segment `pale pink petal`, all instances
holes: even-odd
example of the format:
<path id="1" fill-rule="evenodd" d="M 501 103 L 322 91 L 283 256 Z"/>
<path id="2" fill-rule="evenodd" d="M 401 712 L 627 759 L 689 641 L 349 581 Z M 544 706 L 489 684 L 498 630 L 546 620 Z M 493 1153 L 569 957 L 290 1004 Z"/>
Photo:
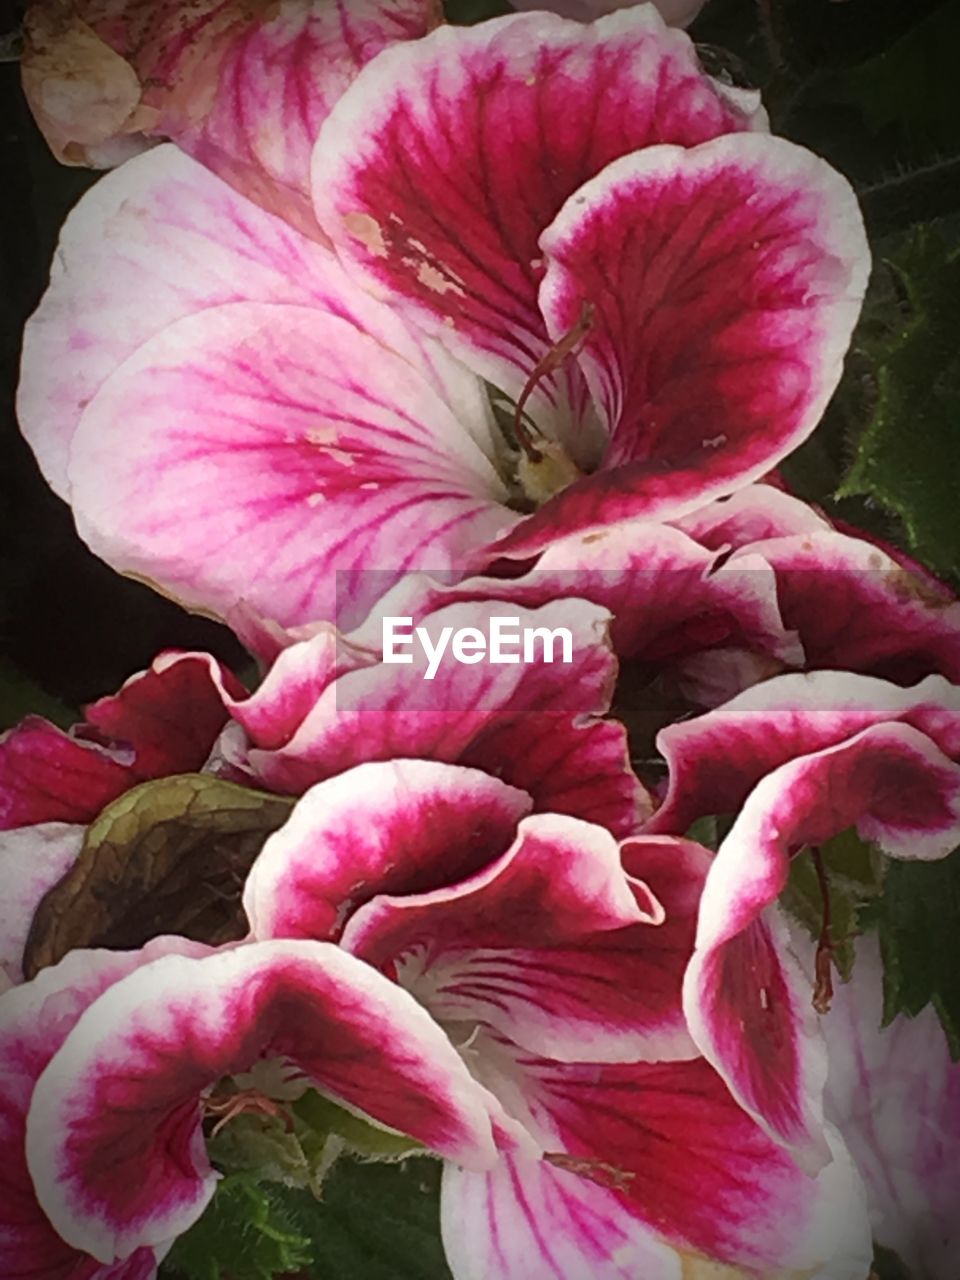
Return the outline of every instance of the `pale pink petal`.
<path id="1" fill-rule="evenodd" d="M 679 32 L 667 30 L 653 6 L 641 4 L 586 27 L 544 13 L 512 15 L 470 28 L 442 27 L 423 40 L 395 46 L 366 67 L 338 102 L 322 128 L 314 155 L 313 188 L 319 223 L 341 251 L 379 287 L 486 378 L 515 399 L 550 342 L 535 300 L 544 265 L 536 240 L 572 192 L 616 157 L 661 142 L 690 146 L 729 131 L 752 127 L 750 117 L 727 99 L 702 72 L 690 41 Z M 582 416 L 583 386 L 546 383 L 530 405 L 559 416 L 554 429 L 570 428 L 566 397 L 572 393 L 574 418 Z M 600 443 L 595 431 L 583 426 L 567 440 L 577 457 L 588 462 Z"/>
<path id="2" fill-rule="evenodd" d="M 197 959 L 166 956 L 109 988 L 77 1023 L 43 1073 L 33 1093 L 27 1125 L 27 1158 L 42 1207 L 65 1239 L 105 1262 L 177 1235 L 199 1217 L 213 1193 L 216 1177 L 206 1157 L 200 1121 L 202 1093 L 224 1075 L 238 1073 L 264 1057 L 286 1057 L 326 1093 L 467 1167 L 484 1168 L 496 1161 L 494 1126 L 501 1114 L 493 1099 L 473 1080 L 446 1036 L 410 996 L 358 960 L 328 943 L 265 941 Z"/>
<path id="3" fill-rule="evenodd" d="M 868 1274 L 871 1244 L 860 1182 L 842 1145 L 831 1135 L 833 1162 L 815 1179 L 805 1174 L 737 1106 L 714 1071 L 703 1060 L 628 1065 L 558 1064 L 500 1045 L 499 1062 L 488 1056 L 491 1086 L 509 1097 L 545 1150 L 567 1157 L 567 1169 L 511 1158 L 485 1174 L 445 1171 L 442 1207 L 445 1244 L 455 1265 L 462 1260 L 467 1280 L 492 1275 L 538 1280 L 632 1280 L 649 1274 L 656 1279 L 685 1275 L 657 1245 L 657 1240 L 768 1276 L 797 1272 L 845 1280 Z M 468 1262 L 472 1245 L 489 1264 L 486 1272 Z M 458 1244 L 457 1223 L 465 1235 Z"/>
<path id="4" fill-rule="evenodd" d="M 175 147 L 163 145 L 100 180 L 80 201 L 65 222 L 48 289 L 26 329 L 18 401 L 18 419 L 48 481 L 61 496 L 68 497 L 67 473 L 70 445 L 81 413 L 108 377 L 136 350 L 179 319 L 234 302 L 304 305 L 337 315 L 418 366 L 483 442 L 486 425 L 482 388 L 467 380 L 447 356 L 407 330 L 393 313 L 353 286 L 333 255 L 245 199 Z"/>
<path id="5" fill-rule="evenodd" d="M 618 835 L 629 835 L 649 813 L 649 800 L 632 771 L 623 725 L 601 718 L 608 709 L 618 668 L 607 637 L 608 613 L 583 601 L 557 601 L 535 610 L 483 600 L 450 605 L 419 621 L 435 646 L 445 630 L 473 627 L 489 635 L 492 617 L 517 617 L 516 629 L 570 630 L 572 663 L 546 662 L 538 644 L 535 662 L 462 664 L 448 656 L 428 682 L 423 649 L 413 648 L 410 665 L 377 662 L 378 654 L 369 649 L 366 664 L 350 652 L 345 673 L 327 683 L 299 727 L 276 748 L 271 737 L 263 738 L 245 709 L 234 712 L 248 725 L 253 741 L 243 762 L 252 776 L 271 789 L 298 794 L 314 783 L 362 762 L 413 756 L 481 768 L 532 795 L 537 809 L 571 814 L 605 826 Z M 312 662 L 325 673 L 329 639 L 323 635 L 302 643 L 316 651 L 289 657 L 287 669 L 292 688 Z M 248 705 L 269 718 L 269 700 L 283 698 L 284 682 L 278 680 L 262 698 L 258 690 Z"/>
<path id="6" fill-rule="evenodd" d="M 35 910 L 48 890 L 62 878 L 75 860 L 83 843 L 85 830 L 82 826 L 52 822 L 0 833 L 0 882 L 3 886 L 0 902 L 0 983 L 18 984 L 23 981 L 22 957 Z"/>
<path id="7" fill-rule="evenodd" d="M 952 1280 L 960 1247 L 960 1230 L 956 1210 L 956 1194 L 960 1181 L 960 1064 L 952 1062 L 937 1012 L 930 1006 L 911 1018 L 901 1015 L 883 1028 L 882 965 L 876 938 L 869 936 L 857 941 L 852 981 L 836 987 L 830 1013 L 822 1024 L 830 1058 L 825 1101 L 827 1116 L 838 1126 L 866 1183 L 874 1237 L 881 1245 L 896 1252 L 912 1275 L 937 1280 Z"/>
<path id="8" fill-rule="evenodd" d="M 611 438 L 599 472 L 563 491 L 507 538 L 500 548 L 538 550 L 551 528 L 570 532 L 633 516 L 676 517 L 763 475 L 814 430 L 836 385 L 869 274 L 869 251 L 855 195 L 846 180 L 815 155 L 782 139 L 740 133 L 690 147 L 654 146 L 615 161 L 571 196 L 539 241 L 547 266 L 539 297 L 550 335 L 557 342 L 586 315 L 593 319 L 577 357 Z"/>
<path id="9" fill-rule="evenodd" d="M 209 949 L 178 939 L 158 939 L 139 952 L 75 951 L 54 967 L 43 970 L 35 979 L 0 996 L 0 1141 L 3 1151 L 0 1179 L 0 1274 L 13 1280 L 75 1280 L 148 1280 L 155 1272 L 155 1250 L 138 1248 L 124 1265 L 99 1268 L 94 1259 L 78 1252 L 60 1237 L 40 1207 L 27 1166 L 24 1147 L 27 1116 L 35 1083 L 87 1007 L 105 990 L 143 964 L 171 952 L 198 956 Z"/>
<path id="10" fill-rule="evenodd" d="M 908 690 L 871 677 L 829 671 L 800 675 L 784 675 L 749 690 L 714 711 L 661 730 L 656 743 L 671 773 L 665 798 L 646 829 L 683 834 L 698 817 L 736 813 L 754 787 L 766 774 L 795 759 L 838 744 L 872 726 L 895 722 L 910 725 L 927 735 L 949 758 L 960 758 L 960 689 L 934 675 Z"/>
<path id="11" fill-rule="evenodd" d="M 819 1121 L 819 1095 L 825 1070 L 823 1050 L 811 1018 L 813 991 L 786 952 L 779 926 L 768 910 L 786 885 L 791 856 L 807 846 L 817 846 L 849 828 L 893 857 L 927 859 L 942 858 L 960 843 L 960 770 L 923 734 L 909 724 L 891 723 L 870 726 L 846 741 L 782 765 L 757 783 L 718 852 L 705 881 L 697 933 L 697 950 L 686 976 L 684 998 L 691 1033 L 701 1050 L 719 1070 L 743 1106 L 778 1139 L 812 1162 L 824 1151 Z"/>
<path id="12" fill-rule="evenodd" d="M 309 307 L 233 303 L 178 321 L 140 348 L 103 386 L 85 411 L 73 439 L 69 469 L 72 505 L 80 534 L 96 553 L 123 572 L 147 578 L 187 605 L 225 615 L 240 597 L 284 625 L 336 616 L 338 594 L 362 617 L 371 602 L 369 570 L 454 569 L 512 518 L 499 504 L 507 494 L 489 461 L 423 372 L 347 320 Z"/>
<path id="13" fill-rule="evenodd" d="M 677 519 L 675 525 L 705 547 L 716 550 L 738 549 L 749 543 L 799 534 L 818 533 L 831 528 L 826 518 L 805 502 L 770 484 L 759 483 L 746 486 L 729 496 L 707 504 Z"/>
<path id="14" fill-rule="evenodd" d="M 40 0 L 29 11 L 23 73 L 25 91 L 38 122 L 58 159 L 108 167 L 154 137 L 169 137 L 252 198 L 317 236 L 308 194 L 309 158 L 321 122 L 361 66 L 393 41 L 424 36 L 439 16 L 430 0 L 351 0 L 351 4 L 288 0 L 273 5 L 232 0 L 194 0 L 187 10 L 176 0 L 74 0 L 64 20 L 64 7 Z"/>
<path id="15" fill-rule="evenodd" d="M 518 821 L 530 811 L 532 802 L 526 794 L 476 770 L 418 760 L 362 764 L 312 788 L 304 795 L 283 827 L 267 840 L 245 883 L 243 901 L 253 935 L 259 938 L 305 938 L 338 940 L 353 912 L 378 894 L 417 893 L 438 884 L 453 884 L 497 859 L 511 845 Z"/>
<path id="16" fill-rule="evenodd" d="M 583 22 L 592 21 L 601 16 L 630 6 L 637 0 L 519 0 L 513 6 L 520 11 L 545 9 L 565 17 Z M 652 0 L 666 22 L 673 26 L 686 27 L 698 14 L 706 0 Z"/>

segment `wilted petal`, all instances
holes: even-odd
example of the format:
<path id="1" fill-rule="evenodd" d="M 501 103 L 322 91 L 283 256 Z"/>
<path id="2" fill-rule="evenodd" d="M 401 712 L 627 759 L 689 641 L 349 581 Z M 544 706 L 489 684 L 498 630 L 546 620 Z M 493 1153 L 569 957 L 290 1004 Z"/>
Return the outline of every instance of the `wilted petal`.
<path id="1" fill-rule="evenodd" d="M 570 194 L 617 156 L 664 141 L 686 147 L 752 123 L 701 71 L 692 45 L 682 33 L 667 31 L 653 6 L 640 5 L 586 27 L 547 14 L 513 15 L 468 28 L 442 27 L 423 40 L 393 47 L 368 66 L 338 102 L 321 131 L 314 155 L 313 187 L 319 222 L 341 251 L 423 325 L 495 385 L 516 399 L 534 366 L 551 345 L 535 299 L 543 265 L 537 239 Z M 581 427 L 568 441 L 578 458 L 595 453 L 597 438 Z M 535 402 L 564 416 L 563 392 L 548 384 Z"/>
<path id="2" fill-rule="evenodd" d="M 6 983 L 17 984 L 23 980 L 21 962 L 34 911 L 47 891 L 60 880 L 75 860 L 83 841 L 85 830 L 82 826 L 52 822 L 0 833 L 0 882 L 4 886 L 0 902 L 0 988 Z"/>
<path id="3" fill-rule="evenodd" d="M 24 89 L 38 122 L 58 159 L 107 167 L 153 138 L 170 138 L 253 199 L 317 236 L 308 193 L 310 153 L 322 120 L 362 65 L 393 41 L 423 36 L 439 17 L 431 0 L 352 0 L 349 5 L 299 0 L 252 4 L 238 0 L 192 0 L 187 9 L 177 0 L 74 0 L 66 5 L 40 0 L 28 11 L 23 69 Z"/>
<path id="4" fill-rule="evenodd" d="M 876 939 L 869 936 L 857 941 L 852 980 L 836 988 L 830 1012 L 823 1025 L 830 1058 L 825 1101 L 827 1115 L 840 1129 L 866 1184 L 874 1236 L 881 1245 L 896 1252 L 912 1275 L 925 1280 L 946 1280 L 954 1274 L 960 1243 L 960 1227 L 956 1211 L 956 1190 L 960 1182 L 960 1064 L 952 1062 L 940 1020 L 931 1006 L 914 1017 L 897 1016 L 888 1027 L 883 1024 L 882 964 Z"/>
<path id="5" fill-rule="evenodd" d="M 804 675 L 783 675 L 746 691 L 717 709 L 691 720 L 662 729 L 656 742 L 669 767 L 670 779 L 664 802 L 651 819 L 646 829 L 684 833 L 699 816 L 735 814 L 763 776 L 797 758 L 832 747 L 872 726 L 895 722 L 910 725 L 924 733 L 950 758 L 960 757 L 960 689 L 935 675 L 907 690 L 878 679 L 829 670 Z"/>
<path id="6" fill-rule="evenodd" d="M 893 857 L 931 859 L 943 857 L 960 843 L 960 770 L 917 728 L 896 723 L 874 725 L 844 742 L 780 766 L 756 785 L 720 848 L 708 874 L 701 902 L 696 952 L 685 979 L 685 1006 L 693 1037 L 744 1106 L 770 1133 L 811 1160 L 824 1153 L 819 1121 L 819 1096 L 825 1069 L 823 1051 L 809 1013 L 813 992 L 787 953 L 774 918 L 767 912 L 786 885 L 791 855 L 807 846 L 815 847 L 850 827 Z"/>
<path id="7" fill-rule="evenodd" d="M 407 330 L 392 312 L 352 285 L 333 255 L 249 202 L 175 147 L 162 146 L 100 180 L 80 201 L 64 224 L 48 290 L 26 328 L 17 416 L 49 482 L 62 497 L 69 497 L 67 471 L 71 441 L 81 414 L 106 380 L 136 350 L 176 321 L 232 303 L 248 302 L 305 306 L 338 316 L 416 365 L 483 441 L 486 422 L 482 389 L 437 348 Z"/>
<path id="8" fill-rule="evenodd" d="M 33 1094 L 27 1126 L 28 1161 L 41 1204 L 64 1238 L 105 1262 L 176 1235 L 195 1221 L 213 1194 L 216 1177 L 205 1155 L 201 1123 L 201 1094 L 223 1076 L 246 1070 L 263 1057 L 286 1057 L 326 1093 L 468 1167 L 485 1168 L 495 1161 L 494 1123 L 501 1115 L 493 1100 L 470 1076 L 446 1036 L 410 996 L 358 960 L 328 943 L 266 941 L 197 959 L 166 956 L 111 987 L 75 1026 L 42 1075 Z"/>
<path id="9" fill-rule="evenodd" d="M 469 1280 L 491 1275 L 537 1280 L 631 1280 L 640 1275 L 666 1280 L 688 1273 L 664 1252 L 663 1241 L 772 1278 L 784 1274 L 810 1274 L 844 1280 L 868 1274 L 871 1248 L 861 1185 L 842 1146 L 832 1139 L 834 1160 L 816 1180 L 801 1172 L 783 1149 L 773 1144 L 735 1103 L 718 1077 L 703 1060 L 631 1065 L 559 1064 L 513 1052 L 506 1072 L 528 1111 L 524 1119 L 548 1152 L 562 1152 L 578 1172 L 512 1158 L 486 1174 L 445 1171 L 442 1220 L 449 1256 Z M 488 1264 L 486 1272 L 469 1258 L 472 1246 Z"/>

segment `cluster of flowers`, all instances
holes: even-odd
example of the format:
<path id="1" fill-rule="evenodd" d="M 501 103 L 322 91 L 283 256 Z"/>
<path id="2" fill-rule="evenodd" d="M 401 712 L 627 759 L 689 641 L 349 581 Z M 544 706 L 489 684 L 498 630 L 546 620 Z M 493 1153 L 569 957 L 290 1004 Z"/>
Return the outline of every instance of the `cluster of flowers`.
<path id="1" fill-rule="evenodd" d="M 91 3 L 33 10 L 24 78 L 39 121 L 67 158 L 122 162 L 87 193 L 65 226 L 49 289 L 27 329 L 19 407 L 23 430 L 90 547 L 118 569 L 233 625 L 265 673 L 252 693 L 207 654 L 166 652 L 67 734 L 34 717 L 0 741 L 0 964 L 0 1274 L 40 1280 L 145 1280 L 214 1196 L 213 1133 L 277 1118 L 314 1091 L 443 1161 L 443 1242 L 456 1280 L 665 1280 L 725 1274 L 867 1280 L 874 1236 L 926 1277 L 953 1275 L 960 1082 L 933 1010 L 881 1029 L 880 959 L 872 938 L 858 940 L 852 980 L 833 989 L 829 928 L 818 944 L 777 905 L 793 863 L 818 852 L 850 829 L 892 858 L 940 859 L 960 843 L 960 607 L 919 565 L 832 522 L 785 491 L 771 469 L 813 430 L 836 383 L 868 277 L 868 246 L 847 182 L 806 150 L 770 135 L 755 99 L 704 74 L 689 38 L 644 3 L 586 25 L 537 11 L 454 29 L 420 1 L 191 6 Z M 571 662 L 443 663 L 427 684 L 422 661 L 384 663 L 381 620 L 404 615 L 433 636 L 504 615 L 572 633 Z M 167 853 L 187 828 L 208 832 L 173 865 Z"/>

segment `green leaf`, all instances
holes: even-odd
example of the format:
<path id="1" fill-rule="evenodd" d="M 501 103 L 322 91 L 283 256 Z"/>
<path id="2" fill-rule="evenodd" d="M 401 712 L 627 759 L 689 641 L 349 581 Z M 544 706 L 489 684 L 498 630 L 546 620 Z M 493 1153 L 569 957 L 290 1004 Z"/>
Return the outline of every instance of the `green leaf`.
<path id="1" fill-rule="evenodd" d="M 24 970 L 29 978 L 77 947 L 136 948 L 158 934 L 176 933 L 198 941 L 221 943 L 242 938 L 248 930 L 239 904 L 244 879 L 268 835 L 282 825 L 293 808 L 293 800 L 256 791 L 205 774 L 185 774 L 140 784 L 108 806 L 88 829 L 83 848 L 70 872 L 44 897 L 34 917 L 24 954 Z"/>
<path id="2" fill-rule="evenodd" d="M 960 303 L 960 250 L 948 251 L 942 237 L 926 228 L 917 230 L 887 266 L 902 287 L 905 315 L 899 316 L 893 330 L 869 343 L 877 389 L 872 418 L 858 442 L 855 461 L 837 496 L 863 494 L 873 498 L 901 519 L 911 549 L 939 572 L 960 575 L 960 520 L 957 516 L 958 477 L 960 473 Z"/>
<path id="3" fill-rule="evenodd" d="M 165 1280 L 265 1280 L 306 1267 L 309 1280 L 453 1280 L 445 1260 L 439 1229 L 439 1200 L 440 1162 L 419 1157 L 396 1164 L 369 1164 L 341 1158 L 324 1182 L 322 1200 L 308 1192 L 258 1182 L 249 1174 L 230 1175 L 222 1180 L 210 1207 L 194 1227 L 176 1242 L 160 1273 Z"/>
<path id="4" fill-rule="evenodd" d="M 911 1280 L 910 1273 L 895 1252 L 878 1245 L 875 1248 L 873 1264 L 873 1274 L 877 1280 Z"/>
<path id="5" fill-rule="evenodd" d="M 960 968 L 956 963 L 956 947 L 960 926 L 960 849 L 945 859 L 932 862 L 889 862 L 883 896 L 870 907 L 869 922 L 878 928 L 884 967 L 884 1025 L 901 1013 L 914 1017 L 929 1003 L 938 1011 L 954 1060 L 960 1059 Z"/>
<path id="6" fill-rule="evenodd" d="M 861 911 L 881 891 L 885 861 L 876 850 L 859 838 L 852 828 L 820 846 L 820 854 L 828 885 L 833 946 L 832 959 L 842 979 L 848 982 L 853 970 L 855 936 L 861 931 Z M 819 940 L 823 919 L 823 895 L 813 859 L 806 852 L 792 859 L 789 879 L 780 901 L 789 914 L 808 931 L 814 940 Z"/>
<path id="7" fill-rule="evenodd" d="M 8 660 L 0 659 L 0 731 L 12 727 L 29 714 L 40 715 L 63 728 L 68 728 L 80 719 L 78 714 L 47 693 L 42 688 L 20 672 Z"/>
<path id="8" fill-rule="evenodd" d="M 295 1212 L 285 1203 L 282 1189 L 258 1183 L 251 1175 L 238 1174 L 221 1179 L 211 1203 L 197 1224 L 176 1241 L 164 1264 L 162 1275 L 184 1277 L 188 1280 L 266 1280 L 310 1266 L 313 1260 L 309 1238 L 298 1228 Z"/>
<path id="9" fill-rule="evenodd" d="M 458 25 L 472 25 L 499 16 L 513 12 L 513 6 L 506 0 L 444 0 L 443 8 L 448 22 Z"/>

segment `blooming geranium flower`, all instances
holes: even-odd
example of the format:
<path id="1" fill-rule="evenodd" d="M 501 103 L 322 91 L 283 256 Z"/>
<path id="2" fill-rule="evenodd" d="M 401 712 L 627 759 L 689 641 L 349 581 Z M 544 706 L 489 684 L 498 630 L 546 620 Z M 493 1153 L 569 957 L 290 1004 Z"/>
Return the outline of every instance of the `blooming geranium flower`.
<path id="1" fill-rule="evenodd" d="M 85 1280 L 148 1280 L 171 1241 L 197 1219 L 212 1196 L 217 1178 L 206 1153 L 202 1122 L 211 1088 L 263 1060 L 282 1059 L 298 1069 L 309 1084 L 467 1166 L 484 1167 L 497 1159 L 497 1141 L 511 1146 L 510 1126 L 491 1096 L 473 1080 L 445 1035 L 412 998 L 343 950 L 315 943 L 268 943 L 216 950 L 175 939 L 159 939 L 137 952 L 76 951 L 29 982 L 0 996 L 0 1139 L 3 1145 L 4 1200 L 0 1213 L 0 1262 L 5 1276 L 83 1276 Z"/>
<path id="2" fill-rule="evenodd" d="M 422 568 L 457 575 L 507 553 L 532 555 L 555 538 L 631 516 L 675 518 L 760 476 L 812 430 L 835 384 L 866 280 L 867 251 L 856 203 L 846 182 L 808 152 L 761 132 L 755 99 L 716 84 L 702 72 L 690 41 L 644 5 L 585 26 L 531 13 L 396 44 L 370 61 L 332 108 L 314 150 L 312 186 L 317 216 L 338 257 L 255 207 L 173 149 L 159 147 L 100 182 L 68 220 L 52 285 L 27 331 L 20 419 L 50 482 L 71 501 L 81 534 L 100 555 L 190 604 L 225 614 L 241 599 L 285 625 L 334 616 L 334 570 L 358 620 L 369 605 L 362 572 Z M 483 379 L 521 406 L 506 437 L 494 421 Z"/>
<path id="3" fill-rule="evenodd" d="M 812 1008 L 810 984 L 783 948 L 784 926 L 774 903 L 786 884 L 791 859 L 851 828 L 892 858 L 943 858 L 960 844 L 960 688 L 934 675 L 907 689 L 871 677 L 826 671 L 772 678 L 703 716 L 662 729 L 657 743 L 670 768 L 669 788 L 645 830 L 683 833 L 702 815 L 736 815 L 707 874 L 699 915 L 695 953 L 685 979 L 685 1008 L 693 1037 L 742 1102 L 773 1133 L 814 1161 L 825 1154 L 817 1105 L 826 1069 L 823 1043 Z"/>
<path id="4" fill-rule="evenodd" d="M 243 897 L 255 937 L 330 939 L 398 980 L 447 1030 L 473 1072 L 547 1151 L 539 1160 L 518 1152 L 488 1174 L 446 1165 L 442 1205 L 445 1243 L 457 1280 L 492 1275 L 540 1280 L 679 1275 L 679 1259 L 671 1246 L 754 1268 L 761 1274 L 814 1267 L 818 1274 L 842 1277 L 866 1274 L 870 1260 L 859 1187 L 841 1147 L 820 1180 L 809 1177 L 747 1117 L 690 1041 L 679 998 L 708 853 L 694 843 L 668 838 L 614 839 L 600 827 L 566 815 L 532 814 L 533 797 L 475 769 L 411 760 L 359 765 L 309 790 L 286 825 L 269 839 L 249 876 Z"/>
<path id="5" fill-rule="evenodd" d="M 395 40 L 423 36 L 440 17 L 430 0 L 351 0 L 350 5 L 297 0 L 274 4 L 232 0 L 191 0 L 187 6 L 174 0 L 36 0 L 27 11 L 22 72 L 25 95 L 54 154 L 65 163 L 109 167 L 164 138 L 170 138 L 251 198 L 286 217 L 309 236 L 321 236 L 312 213 L 308 190 L 309 154 L 323 118 L 364 62 Z"/>

